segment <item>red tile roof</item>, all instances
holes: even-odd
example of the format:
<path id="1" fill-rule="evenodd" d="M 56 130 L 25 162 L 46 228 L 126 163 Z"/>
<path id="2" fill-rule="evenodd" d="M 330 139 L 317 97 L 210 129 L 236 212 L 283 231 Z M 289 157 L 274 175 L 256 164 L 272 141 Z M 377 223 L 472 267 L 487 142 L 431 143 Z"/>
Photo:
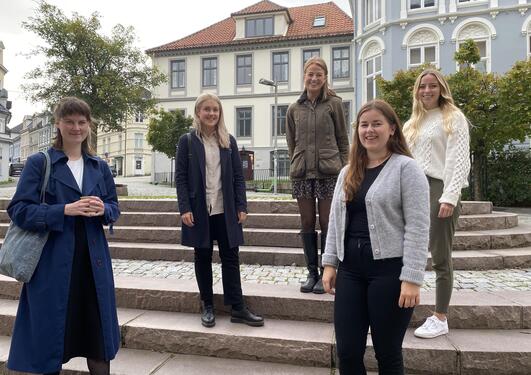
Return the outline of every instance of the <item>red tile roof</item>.
<path id="1" fill-rule="evenodd" d="M 255 4 L 236 12 L 232 13 L 231 16 L 238 16 L 263 13 L 278 11 L 287 11 L 288 9 L 272 2 L 267 0 L 263 0 Z"/>
<path id="2" fill-rule="evenodd" d="M 290 40 L 335 36 L 350 35 L 354 33 L 352 19 L 333 2 L 288 8 L 281 7 L 269 1 L 265 0 L 232 14 L 233 15 L 254 14 L 258 12 L 283 11 L 287 9 L 289 15 L 292 20 L 285 35 L 255 38 L 247 38 L 234 40 L 235 34 L 235 21 L 233 17 L 227 18 L 195 33 L 173 42 L 147 50 L 146 53 L 154 53 L 170 51 L 174 51 L 204 47 L 225 46 L 262 43 Z M 316 16 L 325 16 L 326 24 L 322 27 L 313 27 L 313 23 Z"/>

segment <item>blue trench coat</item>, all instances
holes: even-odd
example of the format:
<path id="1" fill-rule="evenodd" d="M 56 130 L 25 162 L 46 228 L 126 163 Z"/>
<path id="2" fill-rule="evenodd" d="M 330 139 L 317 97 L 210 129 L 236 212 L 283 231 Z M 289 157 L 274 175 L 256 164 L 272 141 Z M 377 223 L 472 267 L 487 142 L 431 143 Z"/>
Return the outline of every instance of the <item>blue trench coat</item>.
<path id="1" fill-rule="evenodd" d="M 191 137 L 191 149 L 189 153 L 187 134 L 183 135 L 179 140 L 176 161 L 176 185 L 180 214 L 192 211 L 194 219 L 194 227 L 189 227 L 182 223 L 181 244 L 187 246 L 201 248 L 210 248 L 210 235 L 204 235 L 209 233 L 209 217 L 206 200 L 206 166 L 204 145 L 194 131 Z M 224 211 L 229 247 L 232 248 L 244 244 L 242 225 L 238 223 L 238 212 L 247 212 L 247 206 L 245 184 L 237 143 L 234 137 L 230 134 L 230 145 L 228 149 L 220 148 L 220 158 L 222 187 Z"/>
<path id="2" fill-rule="evenodd" d="M 64 216 L 64 206 L 77 200 L 82 196 L 92 195 L 98 196 L 103 200 L 105 207 L 104 216 L 84 219 L 102 327 L 106 361 L 114 358 L 120 345 L 120 334 L 117 317 L 111 260 L 104 232 L 103 225 L 111 224 L 118 219 L 119 211 L 115 186 L 110 170 L 104 161 L 96 157 L 84 154 L 84 172 L 81 192 L 66 162 L 68 159 L 62 151 L 51 148 L 49 152 L 52 164 L 50 180 L 46 192 L 46 204 L 40 204 L 40 188 L 44 172 L 45 157 L 41 154 L 34 154 L 28 158 L 19 181 L 16 192 L 7 210 L 13 222 L 21 228 L 34 231 L 49 231 L 49 236 L 36 270 L 30 282 L 23 285 L 14 328 L 7 368 L 14 370 L 36 373 L 48 373 L 58 371 L 61 367 L 63 357 L 66 315 L 68 303 L 69 287 L 74 249 L 74 232 L 75 216 Z"/>

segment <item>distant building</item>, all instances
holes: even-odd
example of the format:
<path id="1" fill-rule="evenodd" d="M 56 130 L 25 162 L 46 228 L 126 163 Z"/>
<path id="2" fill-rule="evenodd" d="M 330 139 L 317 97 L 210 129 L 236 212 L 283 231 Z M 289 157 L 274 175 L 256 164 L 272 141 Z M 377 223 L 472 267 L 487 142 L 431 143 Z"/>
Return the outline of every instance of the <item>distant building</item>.
<path id="1" fill-rule="evenodd" d="M 182 111 L 185 116 L 193 116 L 195 97 L 204 92 L 216 93 L 222 101 L 225 119 L 229 132 L 235 136 L 240 147 L 254 152 L 254 169 L 272 169 L 274 139 L 273 88 L 257 83 L 262 78 L 278 82 L 278 129 L 279 169 L 289 169 L 289 163 L 285 138 L 286 112 L 289 105 L 297 100 L 303 89 L 303 64 L 311 56 L 318 55 L 324 58 L 329 68 L 329 81 L 334 90 L 343 98 L 345 113 L 350 123 L 354 97 L 354 76 L 352 70 L 352 52 L 353 20 L 333 2 L 287 8 L 270 1 L 264 0 L 236 12 L 214 24 L 183 38 L 147 51 L 157 68 L 168 75 L 169 80 L 155 89 L 153 95 L 164 109 Z M 171 165 L 164 156 L 156 155 L 156 168 L 162 166 L 169 172 Z"/>
<path id="2" fill-rule="evenodd" d="M 3 51 L 5 48 L 3 42 L 0 40 L 0 181 L 8 180 L 9 174 L 9 150 L 12 143 L 11 134 L 7 125 L 9 124 L 11 117 L 11 103 L 8 99 L 8 93 L 6 89 L 4 89 L 4 78 L 8 71 L 3 64 Z"/>

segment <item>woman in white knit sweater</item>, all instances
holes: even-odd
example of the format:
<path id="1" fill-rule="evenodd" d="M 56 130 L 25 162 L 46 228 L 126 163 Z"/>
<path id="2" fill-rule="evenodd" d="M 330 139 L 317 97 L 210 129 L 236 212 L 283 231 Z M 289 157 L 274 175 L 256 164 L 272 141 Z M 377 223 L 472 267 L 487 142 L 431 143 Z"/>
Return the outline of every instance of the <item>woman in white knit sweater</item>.
<path id="1" fill-rule="evenodd" d="M 432 338 L 448 333 L 447 314 L 453 287 L 452 243 L 459 214 L 461 189 L 466 186 L 470 168 L 468 121 L 462 112 L 455 105 L 448 84 L 440 72 L 429 69 L 422 72 L 416 80 L 413 92 L 413 108 L 411 117 L 404 126 L 404 134 L 413 155 L 423 169 L 428 178 L 430 189 L 430 250 L 432 257 L 432 265 L 436 275 L 436 302 L 434 314 L 427 319 L 425 323 L 415 331 L 415 335 L 422 338 Z"/>

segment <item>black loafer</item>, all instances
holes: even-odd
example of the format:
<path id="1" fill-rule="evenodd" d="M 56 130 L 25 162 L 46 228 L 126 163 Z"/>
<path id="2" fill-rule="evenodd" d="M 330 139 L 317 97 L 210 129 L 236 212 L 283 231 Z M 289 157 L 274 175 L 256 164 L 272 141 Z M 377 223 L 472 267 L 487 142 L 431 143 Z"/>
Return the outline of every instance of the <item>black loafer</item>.
<path id="1" fill-rule="evenodd" d="M 264 326 L 264 319 L 260 316 L 252 313 L 247 307 L 241 310 L 231 310 L 231 323 L 240 323 L 255 327 Z"/>
<path id="2" fill-rule="evenodd" d="M 211 304 L 207 306 L 203 306 L 203 308 L 201 316 L 201 322 L 204 327 L 214 327 L 216 323 L 215 322 L 215 317 L 214 308 Z"/>

